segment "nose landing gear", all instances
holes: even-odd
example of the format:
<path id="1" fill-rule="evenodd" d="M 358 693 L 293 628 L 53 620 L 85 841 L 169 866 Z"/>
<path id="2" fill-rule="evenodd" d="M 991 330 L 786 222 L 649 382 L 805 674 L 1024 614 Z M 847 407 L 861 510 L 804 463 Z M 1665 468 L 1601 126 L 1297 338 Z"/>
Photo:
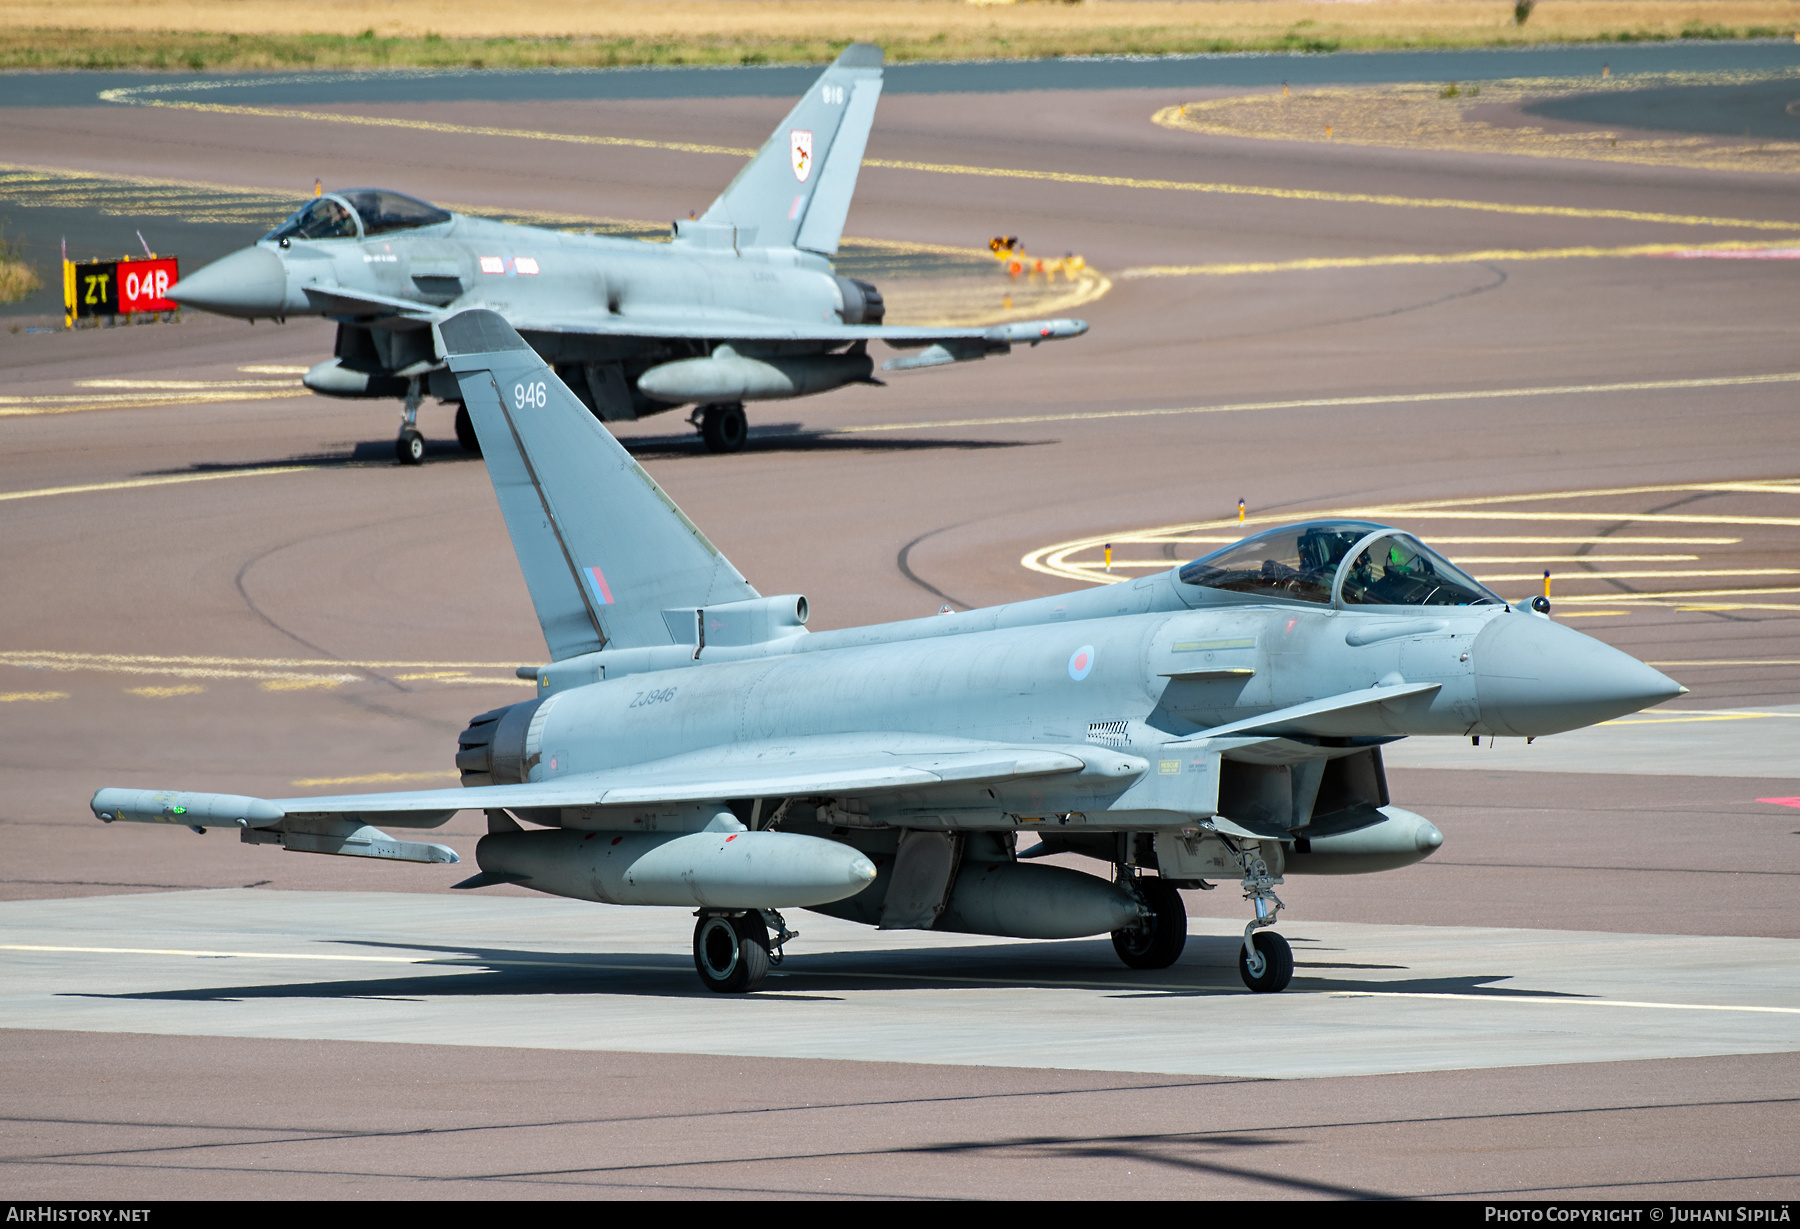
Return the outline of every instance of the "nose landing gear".
<path id="1" fill-rule="evenodd" d="M 1290 985 L 1293 974 L 1292 948 L 1282 936 L 1265 928 L 1274 926 L 1283 904 L 1272 888 L 1283 880 L 1271 874 L 1255 843 L 1245 843 L 1235 850 L 1244 877 L 1241 884 L 1245 899 L 1252 903 L 1256 915 L 1246 926 L 1238 960 L 1240 975 L 1247 988 L 1258 993 L 1277 993 Z"/>
<path id="2" fill-rule="evenodd" d="M 425 450 L 424 437 L 416 428 L 416 416 L 423 396 L 420 379 L 414 376 L 409 382 L 402 412 L 402 426 L 395 445 L 397 461 L 403 465 L 418 465 L 422 463 Z"/>

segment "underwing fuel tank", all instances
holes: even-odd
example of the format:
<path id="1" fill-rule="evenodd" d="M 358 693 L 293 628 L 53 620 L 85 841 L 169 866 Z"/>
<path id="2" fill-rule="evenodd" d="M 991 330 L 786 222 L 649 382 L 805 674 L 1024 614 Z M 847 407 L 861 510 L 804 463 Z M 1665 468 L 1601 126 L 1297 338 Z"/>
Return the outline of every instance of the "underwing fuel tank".
<path id="1" fill-rule="evenodd" d="M 862 891 L 877 875 L 873 864 L 857 850 L 833 841 L 789 833 L 712 830 L 688 833 L 632 833 L 553 829 L 488 834 L 477 845 L 477 862 L 487 874 L 511 878 L 532 889 L 564 897 L 624 905 L 665 905 L 722 909 L 774 909 L 818 905 L 843 899 Z"/>
<path id="2" fill-rule="evenodd" d="M 873 363 L 866 353 L 853 353 L 763 358 L 738 355 L 729 345 L 719 345 L 710 357 L 678 360 L 653 367 L 638 378 L 637 387 L 647 397 L 671 403 L 746 401 L 789 398 L 822 392 L 871 377 Z"/>
<path id="3" fill-rule="evenodd" d="M 1112 932 L 1134 926 L 1140 919 L 1140 906 L 1132 896 L 1111 882 L 1068 868 L 1022 864 L 1010 861 L 964 861 L 944 910 L 933 929 L 942 931 L 1038 939 L 1076 938 Z"/>
<path id="4" fill-rule="evenodd" d="M 1417 814 L 1391 805 L 1379 808 L 1384 819 L 1366 827 L 1310 840 L 1303 835 L 1304 829 L 1297 830 L 1293 849 L 1285 854 L 1285 872 L 1289 874 L 1357 874 L 1384 871 L 1411 865 L 1427 858 L 1443 844 L 1443 834 L 1432 822 Z"/>

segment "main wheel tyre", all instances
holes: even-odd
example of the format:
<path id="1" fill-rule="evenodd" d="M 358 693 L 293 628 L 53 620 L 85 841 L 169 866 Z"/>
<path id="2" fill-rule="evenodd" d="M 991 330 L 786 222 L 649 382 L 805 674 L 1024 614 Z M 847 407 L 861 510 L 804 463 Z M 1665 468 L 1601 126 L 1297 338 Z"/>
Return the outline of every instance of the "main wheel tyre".
<path id="1" fill-rule="evenodd" d="M 455 417 L 455 433 L 459 443 L 465 450 L 476 456 L 481 456 L 480 443 L 472 424 L 466 405 L 459 404 Z"/>
<path id="2" fill-rule="evenodd" d="M 733 453 L 742 449 L 747 441 L 747 419 L 742 405 L 738 403 L 707 405 L 704 410 L 701 431 L 707 450 L 717 453 Z"/>
<path id="3" fill-rule="evenodd" d="M 417 431 L 409 429 L 401 432 L 396 441 L 395 449 L 398 462 L 404 465 L 418 465 L 422 463 L 425 450 L 425 442 L 423 436 Z"/>
<path id="4" fill-rule="evenodd" d="M 1294 967 L 1293 955 L 1289 943 L 1275 931 L 1261 930 L 1253 933 L 1252 941 L 1257 953 L 1257 967 L 1253 968 L 1247 952 L 1240 944 L 1238 962 L 1242 979 L 1251 992 L 1272 993 L 1283 991 L 1291 983 Z"/>
<path id="5" fill-rule="evenodd" d="M 756 989 L 767 974 L 769 962 L 766 931 L 759 916 L 753 913 L 737 919 L 715 914 L 701 918 L 696 927 L 694 938 L 694 957 L 696 969 L 707 988 L 718 993 L 742 993 Z"/>
<path id="6" fill-rule="evenodd" d="M 1178 890 L 1168 881 L 1160 878 L 1139 878 L 1136 885 L 1153 911 L 1153 917 L 1139 926 L 1113 932 L 1111 938 L 1119 958 L 1129 967 L 1140 969 L 1159 969 L 1171 966 L 1181 956 L 1187 935 L 1187 917 L 1184 904 Z"/>

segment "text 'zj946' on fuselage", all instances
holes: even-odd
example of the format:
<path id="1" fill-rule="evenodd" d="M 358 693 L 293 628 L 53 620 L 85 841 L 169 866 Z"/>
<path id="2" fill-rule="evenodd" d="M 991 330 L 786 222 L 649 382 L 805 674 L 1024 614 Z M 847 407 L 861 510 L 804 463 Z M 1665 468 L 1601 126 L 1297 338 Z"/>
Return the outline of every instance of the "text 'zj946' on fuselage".
<path id="1" fill-rule="evenodd" d="M 838 57 L 703 216 L 674 224 L 671 243 L 661 244 L 501 223 L 446 211 L 398 192 L 366 187 L 319 195 L 258 243 L 189 274 L 168 291 L 183 306 L 253 320 L 309 315 L 338 321 L 335 355 L 307 372 L 305 384 L 323 395 L 405 400 L 398 459 L 416 464 L 424 455 L 415 415 L 425 393 L 459 404 L 456 432 L 466 447 L 478 448 L 477 437 L 431 325 L 465 309 L 480 308 L 499 313 L 546 359 L 589 410 L 605 421 L 629 420 L 689 404 L 709 449 L 735 452 L 748 438 L 744 402 L 793 398 L 874 380 L 871 340 L 914 352 L 882 364 L 885 371 L 947 365 L 1086 332 L 1080 320 L 1051 319 L 966 327 L 888 326 L 883 297 L 874 284 L 836 275 L 830 258 L 836 255 L 882 84 L 882 51 L 856 43 Z"/>
<path id="2" fill-rule="evenodd" d="M 1391 804 L 1380 748 L 1404 736 L 1542 736 L 1602 722 L 1680 695 L 1680 685 L 1628 655 L 1496 596 L 1410 534 L 1374 523 L 1324 519 L 1267 531 L 1165 573 L 1056 597 L 861 628 L 809 633 L 805 597 L 759 595 L 497 314 L 471 310 L 434 327 L 468 404 L 550 655 L 530 700 L 475 717 L 458 742 L 463 789 L 271 800 L 188 792 L 103 788 L 92 803 L 100 819 L 239 826 L 244 840 L 300 850 L 419 861 L 456 861 L 445 846 L 394 838 L 384 828 L 433 828 L 461 809 L 485 810 L 490 825 L 476 852 L 483 872 L 461 887 L 510 882 L 578 900 L 697 909 L 695 968 L 713 990 L 752 989 L 791 935 L 779 910 L 804 907 L 876 926 L 1048 939 L 1107 933 L 1133 968 L 1164 968 L 1180 957 L 1187 930 L 1180 890 L 1218 878 L 1238 881 L 1252 909 L 1238 963 L 1252 990 L 1282 990 L 1292 975 L 1292 951 L 1273 929 L 1285 875 L 1375 872 L 1420 862 L 1444 840 L 1430 820 Z M 1034 860 L 1041 854 L 1084 855 L 1112 868 L 1110 880 Z"/>

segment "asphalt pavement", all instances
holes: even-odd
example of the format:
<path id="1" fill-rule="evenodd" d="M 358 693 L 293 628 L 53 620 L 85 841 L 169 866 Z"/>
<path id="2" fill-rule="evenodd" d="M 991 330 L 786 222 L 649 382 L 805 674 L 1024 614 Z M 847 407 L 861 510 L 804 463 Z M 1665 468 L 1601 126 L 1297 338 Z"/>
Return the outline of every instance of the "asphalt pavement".
<path id="1" fill-rule="evenodd" d="M 620 438 L 759 590 L 807 593 L 819 628 L 1058 592 L 1103 578 L 1092 544 L 1119 539 L 1119 558 L 1158 567 L 1215 537 L 1316 511 L 1378 509 L 1520 597 L 1554 554 L 1556 617 L 1655 663 L 1693 690 L 1646 720 L 1519 747 L 1441 743 L 1392 753 L 1391 793 L 1447 834 L 1432 860 L 1390 875 L 1288 880 L 1284 927 L 1304 953 L 1297 994 L 1251 999 L 1225 960 L 1245 907 L 1231 888 L 1188 895 L 1194 935 L 1182 963 L 1149 983 L 1090 942 L 1039 945 L 865 932 L 812 917 L 765 995 L 714 999 L 682 965 L 687 919 L 551 900 L 515 888 L 448 894 L 467 867 L 374 867 L 89 817 L 97 785 L 176 785 L 268 796 L 451 782 L 455 736 L 469 716 L 528 694 L 510 672 L 544 651 L 483 467 L 454 446 L 447 408 L 420 415 L 433 449 L 417 470 L 391 463 L 397 406 L 311 398 L 294 381 L 332 348 L 331 325 L 207 320 L 74 332 L 0 331 L 0 561 L 9 594 L 0 651 L 0 965 L 8 1187 L 21 1195 L 943 1195 L 1792 1197 L 1800 1176 L 1791 1130 L 1800 1019 L 1793 969 L 1800 581 L 1794 288 L 1800 212 L 1785 176 L 1197 136 L 1149 122 L 1198 90 L 1268 86 L 1318 59 L 1207 61 L 1210 85 L 1164 65 L 1002 69 L 1033 84 L 986 90 L 968 65 L 937 91 L 890 86 L 847 230 L 859 239 L 977 249 L 1004 233 L 1045 254 L 1080 253 L 1110 281 L 1083 339 L 752 411 L 747 451 L 709 456 L 675 414 L 620 427 Z M 706 206 L 739 162 L 670 145 L 756 146 L 789 105 L 767 69 L 656 77 L 689 84 L 568 93 L 562 79 L 483 93 L 502 74 L 433 77 L 439 98 L 336 90 L 206 95 L 215 111 L 119 104 L 41 75 L 35 103 L 8 110 L 7 162 L 96 181 L 174 181 L 257 200 L 370 181 L 458 205 L 652 224 Z M 1759 56 L 1783 67 L 1800 47 L 1686 45 L 1572 50 L 1569 55 Z M 441 838 L 470 858 L 478 819 L 462 815 Z M 1389 58 L 1434 81 L 1448 61 Z M 30 206 L 94 210 L 107 195 Z"/>

